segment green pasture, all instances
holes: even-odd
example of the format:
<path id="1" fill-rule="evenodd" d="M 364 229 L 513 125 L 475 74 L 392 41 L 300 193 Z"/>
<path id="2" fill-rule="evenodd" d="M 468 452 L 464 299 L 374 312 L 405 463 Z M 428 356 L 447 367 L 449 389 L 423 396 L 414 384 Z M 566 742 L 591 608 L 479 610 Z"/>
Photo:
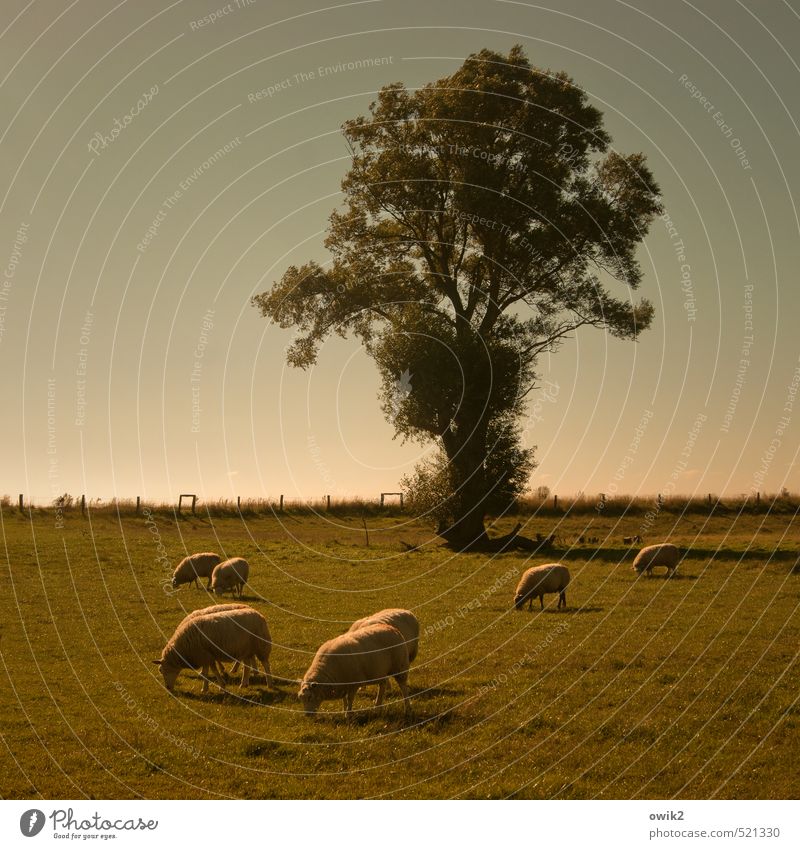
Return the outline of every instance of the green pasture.
<path id="1" fill-rule="evenodd" d="M 528 517 L 528 534 L 557 532 L 559 546 L 550 553 L 455 554 L 403 515 L 368 516 L 369 547 L 361 516 L 176 517 L 167 511 L 138 516 L 72 511 L 59 518 L 44 510 L 29 517 L 7 507 L 1 510 L 0 681 L 0 795 L 6 798 L 220 798 L 460 797 L 479 798 L 797 798 L 800 721 L 800 586 L 797 514 L 659 514 L 646 531 L 645 544 L 668 539 L 689 549 L 675 579 L 637 577 L 630 568 L 635 551 L 622 538 L 641 532 L 641 517 Z M 273 637 L 272 672 L 289 681 L 302 675 L 317 647 L 356 619 L 389 605 L 413 609 L 422 624 L 421 652 L 410 673 L 414 719 L 406 723 L 395 686 L 382 714 L 371 709 L 373 690 L 359 693 L 356 720 L 346 723 L 339 703 L 326 703 L 315 720 L 304 716 L 288 681 L 270 691 L 260 679 L 243 691 L 234 683 L 201 696 L 198 673 L 184 672 L 171 696 L 152 661 L 186 612 L 215 602 L 204 590 L 164 591 L 172 567 L 188 552 L 207 550 L 249 559 L 252 577 L 244 598 L 267 617 Z M 543 611 L 514 612 L 513 588 L 525 567 L 555 560 L 568 564 L 572 574 L 567 611 L 557 612 L 555 595 Z M 508 518 L 491 530 L 498 535 L 516 523 Z"/>

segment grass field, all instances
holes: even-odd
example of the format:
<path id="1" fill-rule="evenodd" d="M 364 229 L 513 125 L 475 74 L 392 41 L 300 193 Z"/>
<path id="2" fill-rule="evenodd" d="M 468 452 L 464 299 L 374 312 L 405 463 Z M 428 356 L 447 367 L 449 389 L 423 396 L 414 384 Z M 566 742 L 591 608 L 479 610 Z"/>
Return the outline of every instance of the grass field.
<path id="1" fill-rule="evenodd" d="M 5 508 L 2 517 L 4 592 L 0 598 L 0 733 L 0 793 L 7 798 L 426 797 L 525 798 L 797 798 L 800 793 L 800 630 L 797 513 L 684 515 L 661 511 L 647 531 L 645 543 L 668 539 L 691 549 L 674 579 L 636 577 L 623 536 L 639 533 L 641 517 L 531 517 L 528 533 L 556 531 L 563 546 L 551 555 L 455 555 L 401 515 L 369 518 L 369 548 L 360 517 L 205 518 L 68 513 L 59 529 L 51 512 L 39 511 L 31 518 Z M 288 679 L 300 678 L 319 643 L 345 630 L 354 619 L 386 606 L 410 607 L 422 622 L 420 653 L 410 675 L 415 720 L 406 724 L 396 688 L 382 716 L 370 710 L 370 693 L 359 693 L 357 720 L 345 723 L 339 703 L 326 703 L 317 719 L 304 717 L 289 683 L 270 692 L 263 683 L 201 695 L 198 674 L 184 672 L 171 696 L 152 661 L 186 612 L 214 602 L 204 591 L 186 587 L 171 595 L 162 588 L 172 566 L 187 552 L 204 550 L 249 558 L 252 578 L 244 599 L 265 614 L 273 634 L 272 671 Z M 557 612 L 553 595 L 543 613 L 512 610 L 513 589 L 524 567 L 558 558 L 573 572 L 566 612 Z M 408 553 L 401 542 L 423 547 Z M 510 529 L 510 518 L 492 532 Z"/>

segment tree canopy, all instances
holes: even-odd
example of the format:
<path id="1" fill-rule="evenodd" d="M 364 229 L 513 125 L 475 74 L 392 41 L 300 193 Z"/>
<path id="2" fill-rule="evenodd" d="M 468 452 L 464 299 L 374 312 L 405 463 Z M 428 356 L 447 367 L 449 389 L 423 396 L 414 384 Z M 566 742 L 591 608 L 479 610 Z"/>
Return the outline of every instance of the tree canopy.
<path id="1" fill-rule="evenodd" d="M 506 56 L 486 49 L 470 56 L 454 74 L 412 91 L 399 82 L 383 87 L 366 115 L 347 121 L 342 129 L 353 160 L 342 183 L 343 205 L 332 213 L 326 242 L 332 261 L 290 267 L 270 290 L 254 298 L 254 303 L 271 321 L 298 331 L 287 360 L 300 368 L 313 364 L 321 343 L 332 333 L 359 338 L 381 371 L 383 408 L 401 437 L 438 441 L 450 470 L 449 531 L 462 542 L 479 537 L 494 493 L 525 488 L 518 473 L 493 471 L 493 445 L 516 458 L 517 469 L 532 467 L 530 451 L 517 446 L 519 417 L 535 378 L 535 360 L 581 326 L 592 325 L 622 339 L 633 339 L 653 321 L 651 302 L 631 298 L 642 277 L 636 249 L 661 208 L 658 188 L 640 152 L 624 155 L 612 149 L 599 112 L 567 74 L 534 68 L 517 45 Z M 397 392 L 399 375 L 409 375 L 410 391 Z M 621 283 L 620 295 L 608 288 Z"/>

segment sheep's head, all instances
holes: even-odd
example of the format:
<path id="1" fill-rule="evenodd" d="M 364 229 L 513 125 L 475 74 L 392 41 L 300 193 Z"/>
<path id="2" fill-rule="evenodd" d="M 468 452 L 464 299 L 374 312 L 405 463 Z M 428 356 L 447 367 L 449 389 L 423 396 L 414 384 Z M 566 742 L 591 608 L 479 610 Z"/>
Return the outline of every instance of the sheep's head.
<path id="1" fill-rule="evenodd" d="M 526 597 L 524 593 L 517 593 L 515 596 L 514 605 L 516 610 L 521 610 L 523 607 L 526 600 Z"/>
<path id="2" fill-rule="evenodd" d="M 177 677 L 180 671 L 180 668 L 167 663 L 163 659 L 153 661 L 155 664 L 159 665 L 164 681 L 166 687 L 168 691 L 172 692 L 174 688 Z"/>
<path id="3" fill-rule="evenodd" d="M 307 715 L 311 715 L 315 714 L 324 697 L 323 688 L 315 682 L 301 682 L 298 698 L 303 704 L 304 711 Z"/>

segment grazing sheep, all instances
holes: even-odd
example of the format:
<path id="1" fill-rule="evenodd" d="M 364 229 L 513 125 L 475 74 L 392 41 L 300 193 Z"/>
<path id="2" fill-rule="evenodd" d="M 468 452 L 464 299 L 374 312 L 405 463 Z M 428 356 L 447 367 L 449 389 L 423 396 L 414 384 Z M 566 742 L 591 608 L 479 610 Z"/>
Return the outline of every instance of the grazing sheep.
<path id="1" fill-rule="evenodd" d="M 178 675 L 182 669 L 201 669 L 204 677 L 202 692 L 207 692 L 209 667 L 216 669 L 216 663 L 233 660 L 243 662 L 244 668 L 240 687 L 248 686 L 250 670 L 246 661 L 254 657 L 260 660 L 265 672 L 267 685 L 272 685 L 269 663 L 271 640 L 266 620 L 258 611 L 243 605 L 216 612 L 209 608 L 189 614 L 180 624 L 164 648 L 160 659 L 153 662 L 159 665 L 167 688 L 172 692 Z"/>
<path id="2" fill-rule="evenodd" d="M 173 588 L 177 588 L 181 585 L 194 582 L 195 586 L 199 588 L 198 578 L 208 578 L 207 588 L 211 586 L 211 578 L 213 570 L 222 560 L 216 553 L 206 552 L 204 553 L 197 553 L 186 557 L 180 562 L 173 573 L 172 582 Z"/>
<path id="3" fill-rule="evenodd" d="M 184 619 L 181 624 L 182 625 L 188 620 L 201 616 L 223 612 L 227 610 L 239 609 L 244 608 L 249 609 L 247 605 L 240 603 L 227 603 L 229 604 L 213 605 L 190 612 Z M 217 677 L 220 682 L 220 686 L 224 687 L 226 676 L 224 665 L 218 661 L 214 661 L 213 668 Z M 235 675 L 240 664 L 237 660 L 231 671 L 231 675 Z"/>
<path id="4" fill-rule="evenodd" d="M 566 589 L 570 581 L 570 574 L 567 567 L 557 563 L 532 567 L 524 573 L 516 589 L 515 596 L 515 608 L 519 610 L 523 609 L 525 602 L 528 601 L 528 610 L 532 609 L 533 598 L 538 596 L 542 610 L 544 606 L 543 601 L 544 594 L 553 593 L 559 593 L 558 608 L 566 607 Z"/>
<path id="5" fill-rule="evenodd" d="M 359 688 L 366 684 L 377 683 L 379 687 L 375 705 L 380 706 L 383 702 L 388 679 L 393 676 L 402 694 L 406 716 L 410 713 L 407 680 L 409 665 L 408 652 L 403 634 L 391 625 L 380 623 L 366 625 L 355 631 L 350 631 L 324 643 L 318 650 L 302 681 L 298 694 L 307 715 L 314 714 L 323 700 L 341 698 L 347 717 L 351 717 L 354 697 Z"/>
<path id="6" fill-rule="evenodd" d="M 663 543 L 644 547 L 637 555 L 633 563 L 633 569 L 639 573 L 646 571 L 648 575 L 652 575 L 652 569 L 656 566 L 666 566 L 668 577 L 676 571 L 680 558 L 680 551 L 674 544 Z"/>
<path id="7" fill-rule="evenodd" d="M 212 593 L 221 594 L 229 590 L 241 598 L 243 586 L 247 583 L 249 575 L 249 565 L 245 559 L 236 557 L 229 559 L 219 564 L 214 568 L 211 579 Z"/>
<path id="8" fill-rule="evenodd" d="M 406 642 L 409 664 L 413 662 L 417 655 L 420 626 L 416 616 L 408 610 L 391 608 L 383 610 L 354 622 L 348 630 L 350 632 L 357 631 L 368 625 L 381 623 L 393 626 L 402 634 Z"/>

